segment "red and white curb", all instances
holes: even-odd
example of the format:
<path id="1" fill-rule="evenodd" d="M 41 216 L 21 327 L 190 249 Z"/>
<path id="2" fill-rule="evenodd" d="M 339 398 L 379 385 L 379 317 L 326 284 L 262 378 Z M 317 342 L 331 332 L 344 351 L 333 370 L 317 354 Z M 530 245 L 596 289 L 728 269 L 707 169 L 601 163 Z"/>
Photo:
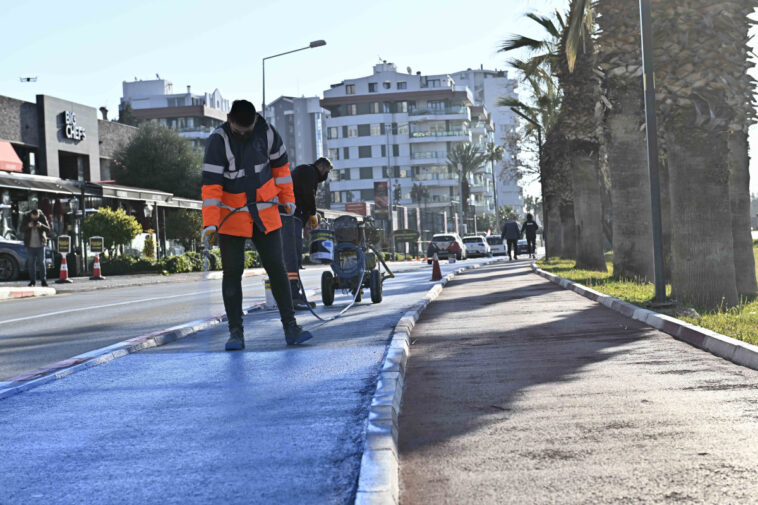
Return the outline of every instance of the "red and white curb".
<path id="1" fill-rule="evenodd" d="M 539 268 L 533 262 L 531 266 L 534 272 L 552 282 L 597 302 L 612 310 L 632 319 L 636 320 L 669 334 L 675 338 L 739 365 L 758 370 L 758 346 L 753 345 L 686 322 L 670 316 L 642 308 L 596 291 L 577 283 L 568 280 L 547 272 Z"/>
<path id="2" fill-rule="evenodd" d="M 503 261 L 503 259 L 495 259 L 486 262 L 461 268 L 446 276 L 429 290 L 424 297 L 402 316 L 395 327 L 381 367 L 375 391 L 370 404 L 367 420 L 364 450 L 362 457 L 355 501 L 355 505 L 397 505 L 399 500 L 398 416 L 400 411 L 407 360 L 410 354 L 410 335 L 412 330 L 424 309 L 439 296 L 444 286 L 457 275 L 465 271 Z"/>
<path id="3" fill-rule="evenodd" d="M 129 339 L 118 343 L 51 364 L 33 371 L 14 377 L 4 382 L 0 382 L 0 400 L 37 387 L 65 377 L 82 370 L 109 362 L 132 353 L 148 348 L 161 346 L 188 336 L 215 325 L 226 319 L 225 313 L 207 318 L 194 321 Z M 244 309 L 244 312 L 263 309 L 264 302 L 259 302 Z"/>
<path id="4" fill-rule="evenodd" d="M 52 296 L 56 294 L 56 290 L 51 287 L 0 287 L 0 300 L 5 299 L 9 299 L 44 296 Z"/>

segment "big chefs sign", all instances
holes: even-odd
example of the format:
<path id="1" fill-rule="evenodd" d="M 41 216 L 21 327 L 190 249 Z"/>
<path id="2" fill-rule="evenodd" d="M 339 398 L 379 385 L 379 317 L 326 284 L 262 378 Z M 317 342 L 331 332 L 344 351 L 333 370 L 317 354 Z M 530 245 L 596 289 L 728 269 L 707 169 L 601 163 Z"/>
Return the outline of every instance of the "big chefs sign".
<path id="1" fill-rule="evenodd" d="M 85 128 L 81 126 L 77 125 L 76 113 L 72 111 L 66 111 L 63 113 L 64 121 L 64 129 L 65 137 L 72 140 L 80 141 L 85 140 L 86 136 Z"/>

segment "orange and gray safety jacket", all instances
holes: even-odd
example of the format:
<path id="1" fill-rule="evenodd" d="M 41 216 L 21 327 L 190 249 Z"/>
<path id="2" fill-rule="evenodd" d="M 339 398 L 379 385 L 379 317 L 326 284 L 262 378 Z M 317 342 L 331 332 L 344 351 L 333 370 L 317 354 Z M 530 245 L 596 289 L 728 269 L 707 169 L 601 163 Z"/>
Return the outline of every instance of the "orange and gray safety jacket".
<path id="1" fill-rule="evenodd" d="M 246 210 L 236 212 L 225 220 L 219 233 L 243 237 L 252 237 L 254 223 L 267 234 L 281 227 L 281 220 L 277 206 L 295 202 L 291 175 L 285 147 L 278 133 L 260 115 L 256 115 L 255 125 L 249 138 L 243 141 L 233 138 L 228 123 L 223 124 L 212 132 L 207 142 L 202 171 L 203 227 L 218 226 L 235 209 L 247 206 Z"/>

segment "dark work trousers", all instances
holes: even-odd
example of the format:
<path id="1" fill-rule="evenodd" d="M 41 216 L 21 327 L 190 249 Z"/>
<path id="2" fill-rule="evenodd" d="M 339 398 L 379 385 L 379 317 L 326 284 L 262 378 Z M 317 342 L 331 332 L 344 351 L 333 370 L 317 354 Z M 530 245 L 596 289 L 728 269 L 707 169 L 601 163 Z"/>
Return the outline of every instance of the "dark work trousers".
<path id="1" fill-rule="evenodd" d="M 27 248 L 27 271 L 29 275 L 30 282 L 36 282 L 36 280 L 46 281 L 45 248 L 43 247 L 37 247 L 33 248 Z"/>
<path id="2" fill-rule="evenodd" d="M 536 253 L 536 237 L 531 237 L 527 236 L 527 242 L 530 256 L 531 255 L 535 255 Z"/>
<path id="3" fill-rule="evenodd" d="M 516 239 L 508 239 L 506 240 L 507 244 L 508 254 L 509 258 L 517 258 L 518 253 L 517 244 L 518 240 Z M 512 254 L 513 251 L 513 256 Z"/>
<path id="4" fill-rule="evenodd" d="M 277 304 L 283 326 L 295 321 L 291 292 L 283 260 L 282 237 L 280 228 L 267 234 L 256 226 L 252 239 L 271 284 L 272 292 Z M 242 276 L 244 268 L 244 250 L 245 238 L 223 234 L 219 234 L 219 243 L 222 261 L 223 272 L 222 293 L 230 331 L 243 328 L 242 319 Z"/>
<path id="5" fill-rule="evenodd" d="M 284 249 L 284 261 L 290 283 L 293 298 L 299 299 L 303 296 L 300 291 L 299 280 L 299 270 L 302 265 L 303 222 L 299 217 L 291 216 L 281 215 L 282 225 L 282 238 Z"/>

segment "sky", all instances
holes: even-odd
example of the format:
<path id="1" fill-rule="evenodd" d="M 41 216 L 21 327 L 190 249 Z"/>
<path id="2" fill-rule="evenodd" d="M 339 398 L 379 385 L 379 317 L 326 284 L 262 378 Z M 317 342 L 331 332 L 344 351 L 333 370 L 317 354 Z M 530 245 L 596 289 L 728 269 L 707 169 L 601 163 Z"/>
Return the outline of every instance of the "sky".
<path id="1" fill-rule="evenodd" d="M 107 106 L 111 118 L 117 117 L 123 81 L 154 79 L 157 75 L 174 83 L 174 92 L 183 92 L 189 84 L 194 94 L 219 90 L 226 99 L 247 98 L 260 107 L 262 86 L 261 61 L 264 57 L 307 46 L 312 40 L 324 39 L 328 44 L 266 61 L 266 98 L 269 103 L 279 96 L 320 96 L 335 83 L 372 74 L 372 66 L 382 60 L 395 63 L 400 72 L 409 67 L 424 74 L 451 73 L 468 68 L 507 69 L 505 54 L 496 52 L 499 43 L 513 33 L 540 36 L 540 29 L 523 15 L 531 10 L 549 14 L 555 7 L 565 11 L 569 0 L 376 0 L 369 2 L 330 0 L 277 0 L 156 1 L 84 0 L 63 2 L 46 0 L 34 2 L 3 2 L 3 29 L 0 33 L 0 94 L 34 102 L 36 94 L 46 94 L 97 108 Z M 37 82 L 19 82 L 20 77 L 37 77 Z M 758 145 L 758 136 L 753 135 L 754 145 Z"/>

